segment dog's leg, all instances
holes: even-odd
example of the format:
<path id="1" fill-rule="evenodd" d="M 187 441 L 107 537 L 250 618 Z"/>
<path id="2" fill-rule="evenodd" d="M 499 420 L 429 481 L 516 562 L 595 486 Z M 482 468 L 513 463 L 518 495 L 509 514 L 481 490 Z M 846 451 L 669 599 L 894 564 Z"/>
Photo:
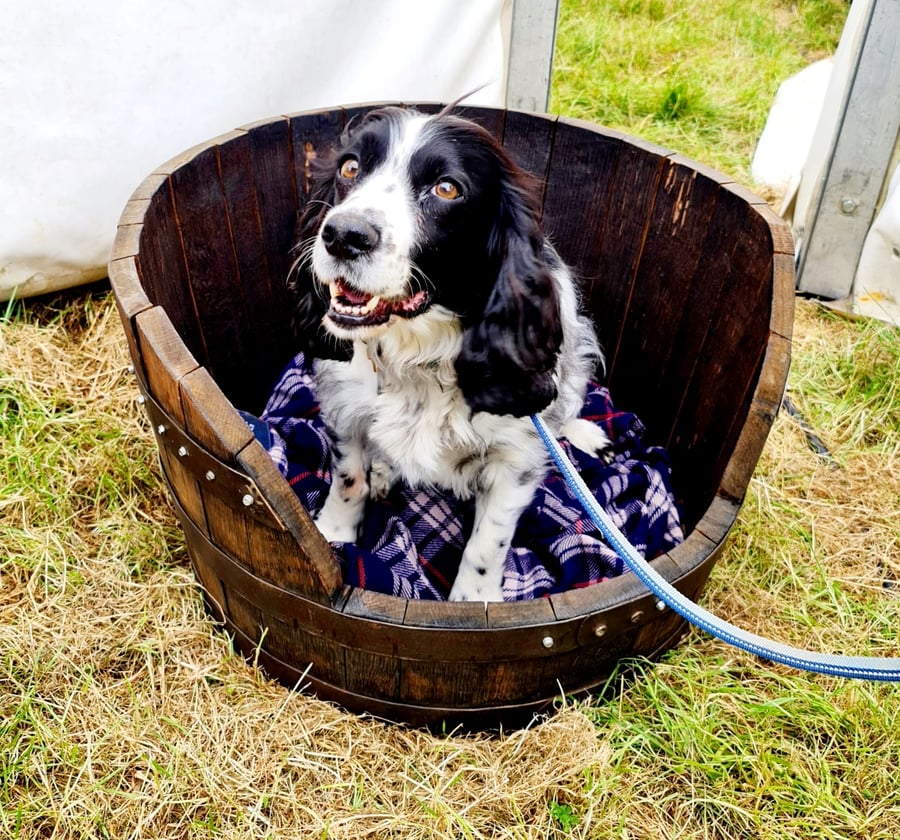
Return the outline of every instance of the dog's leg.
<path id="1" fill-rule="evenodd" d="M 369 494 L 364 449 L 356 440 L 341 442 L 341 448 L 334 451 L 332 471 L 332 483 L 325 502 L 315 521 L 318 528 L 329 542 L 353 542 L 357 541 L 359 526 L 363 517 L 366 502 Z"/>
<path id="2" fill-rule="evenodd" d="M 448 598 L 452 601 L 480 601 L 489 602 L 502 601 L 504 563 L 521 514 L 530 503 L 544 473 L 533 468 L 518 469 L 506 463 L 487 467 L 479 484 L 480 490 L 476 496 L 475 517 L 472 533 L 464 550 L 458 573 Z"/>

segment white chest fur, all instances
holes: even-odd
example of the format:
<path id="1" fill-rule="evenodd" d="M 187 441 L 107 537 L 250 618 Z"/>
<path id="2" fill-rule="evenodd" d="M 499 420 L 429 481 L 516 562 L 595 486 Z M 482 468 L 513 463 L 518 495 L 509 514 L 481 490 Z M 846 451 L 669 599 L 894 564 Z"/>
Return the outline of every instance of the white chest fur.
<path id="1" fill-rule="evenodd" d="M 446 487 L 461 497 L 470 496 L 477 467 L 483 460 L 489 444 L 477 431 L 470 411 L 457 386 L 439 384 L 446 379 L 437 370 L 426 370 L 414 372 L 406 371 L 402 381 L 387 371 L 378 371 L 377 396 L 374 402 L 370 439 L 383 456 L 403 477 L 409 485 L 434 485 Z"/>
<path id="2" fill-rule="evenodd" d="M 439 310 L 430 318 L 417 320 L 365 344 L 358 343 L 356 353 L 365 352 L 372 363 L 369 375 L 375 378 L 375 397 L 371 405 L 371 423 L 367 436 L 385 460 L 411 485 L 433 485 L 446 487 L 462 498 L 471 495 L 477 471 L 490 444 L 489 437 L 485 437 L 481 415 L 473 415 L 457 386 L 453 362 L 459 350 L 460 333 L 457 320 Z"/>

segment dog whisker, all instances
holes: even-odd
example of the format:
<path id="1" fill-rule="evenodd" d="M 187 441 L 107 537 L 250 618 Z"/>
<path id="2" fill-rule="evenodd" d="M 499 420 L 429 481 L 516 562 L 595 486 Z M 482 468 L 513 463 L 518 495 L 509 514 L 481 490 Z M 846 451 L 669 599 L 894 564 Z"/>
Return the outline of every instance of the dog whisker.
<path id="1" fill-rule="evenodd" d="M 316 206 L 320 206 L 328 210 L 334 206 L 332 202 L 327 201 L 319 199 L 310 199 L 307 203 L 306 207 Z"/>
<path id="2" fill-rule="evenodd" d="M 410 268 L 411 290 L 413 292 L 423 291 L 436 292 L 436 286 L 430 279 L 426 273 L 415 261 L 410 260 Z"/>
<path id="3" fill-rule="evenodd" d="M 313 236 L 299 242 L 290 250 L 300 252 L 289 268 L 288 272 L 289 276 L 293 276 L 303 270 L 310 270 L 316 238 L 317 237 Z"/>

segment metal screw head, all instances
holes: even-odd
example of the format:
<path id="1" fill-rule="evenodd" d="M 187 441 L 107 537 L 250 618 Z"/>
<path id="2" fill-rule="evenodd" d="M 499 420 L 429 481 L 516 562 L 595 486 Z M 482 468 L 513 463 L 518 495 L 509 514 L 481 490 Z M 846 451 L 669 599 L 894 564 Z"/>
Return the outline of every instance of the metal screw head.
<path id="1" fill-rule="evenodd" d="M 209 481 L 212 481 L 216 478 L 215 474 L 212 470 L 208 470 L 205 474 L 205 478 Z"/>
<path id="2" fill-rule="evenodd" d="M 666 603 L 660 599 L 661 600 L 657 600 L 655 606 L 657 610 L 661 612 L 665 610 L 666 608 Z"/>
<path id="3" fill-rule="evenodd" d="M 248 507 L 254 505 L 254 499 L 252 495 L 248 493 L 243 496 L 241 501 L 244 506 Z"/>
<path id="4" fill-rule="evenodd" d="M 188 455 L 188 451 L 185 446 L 180 446 L 177 451 L 178 456 L 183 458 L 187 456 Z"/>
<path id="5" fill-rule="evenodd" d="M 631 615 L 630 619 L 632 623 L 637 623 L 643 618 L 644 612 L 641 610 L 637 610 Z"/>
<path id="6" fill-rule="evenodd" d="M 146 402 L 145 398 L 142 394 L 138 394 L 137 400 L 138 404 L 142 405 Z"/>
<path id="7" fill-rule="evenodd" d="M 856 199 L 849 197 L 843 197 L 840 202 L 840 206 L 841 212 L 845 215 L 851 215 L 855 214 L 859 207 L 859 203 Z"/>
<path id="8" fill-rule="evenodd" d="M 554 644 L 554 640 L 550 635 L 543 637 L 542 642 L 543 646 L 548 649 L 552 648 Z"/>
<path id="9" fill-rule="evenodd" d="M 160 423 L 157 427 L 157 433 L 161 435 L 165 433 L 166 429 L 165 425 L 161 424 Z"/>
<path id="10" fill-rule="evenodd" d="M 600 638 L 606 634 L 607 630 L 607 625 L 603 623 L 596 625 L 593 632 L 594 632 L 595 637 Z"/>

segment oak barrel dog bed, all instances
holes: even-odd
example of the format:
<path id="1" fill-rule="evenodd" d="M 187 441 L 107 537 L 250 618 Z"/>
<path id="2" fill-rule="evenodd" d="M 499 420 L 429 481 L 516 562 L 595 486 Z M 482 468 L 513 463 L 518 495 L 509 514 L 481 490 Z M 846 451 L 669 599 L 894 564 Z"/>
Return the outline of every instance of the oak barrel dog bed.
<path id="1" fill-rule="evenodd" d="M 286 285 L 297 218 L 309 193 L 310 162 L 339 136 L 346 123 L 375 105 L 304 113 L 258 122 L 195 147 L 161 167 L 138 187 L 123 212 L 110 263 L 110 276 L 140 387 L 158 444 L 162 469 L 185 534 L 192 563 L 211 610 L 233 636 L 238 649 L 285 684 L 304 683 L 345 707 L 416 725 L 461 722 L 474 726 L 526 717 L 560 696 L 600 688 L 622 656 L 657 656 L 674 645 L 686 628 L 682 619 L 657 603 L 632 574 L 534 600 L 484 605 L 400 598 L 345 585 L 337 561 L 293 491 L 237 409 L 259 414 L 284 365 L 295 355 Z M 640 416 L 649 442 L 666 448 L 687 539 L 654 561 L 656 569 L 688 596 L 697 598 L 732 526 L 781 399 L 789 364 L 794 282 L 791 232 L 765 203 L 716 172 L 634 138 L 578 121 L 495 109 L 465 108 L 461 112 L 494 132 L 525 167 L 543 178 L 543 221 L 562 257 L 575 268 L 607 353 L 609 387 L 617 405 Z"/>

